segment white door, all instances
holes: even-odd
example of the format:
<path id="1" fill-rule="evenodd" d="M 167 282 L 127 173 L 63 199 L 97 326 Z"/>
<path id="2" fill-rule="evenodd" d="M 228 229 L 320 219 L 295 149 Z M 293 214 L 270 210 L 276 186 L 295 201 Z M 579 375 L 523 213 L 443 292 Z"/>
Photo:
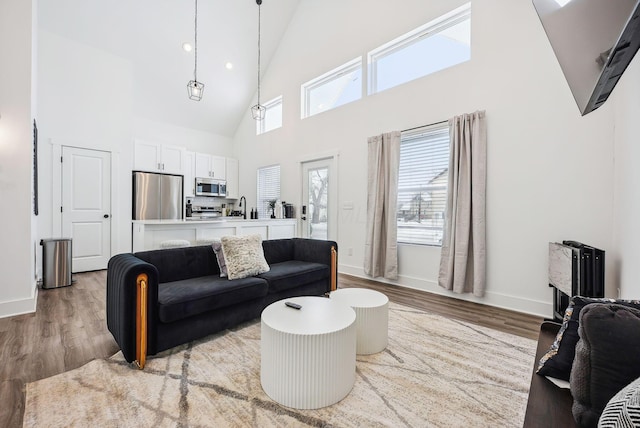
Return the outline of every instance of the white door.
<path id="1" fill-rule="evenodd" d="M 302 176 L 303 188 L 301 217 L 302 221 L 302 236 L 308 238 L 337 240 L 337 196 L 334 157 L 318 160 L 302 162 Z"/>
<path id="2" fill-rule="evenodd" d="M 63 237 L 72 239 L 72 272 L 78 272 L 105 269 L 111 254 L 111 190 L 110 186 L 111 176 L 110 153 L 101 151 L 67 147 L 62 147 L 62 229 Z"/>

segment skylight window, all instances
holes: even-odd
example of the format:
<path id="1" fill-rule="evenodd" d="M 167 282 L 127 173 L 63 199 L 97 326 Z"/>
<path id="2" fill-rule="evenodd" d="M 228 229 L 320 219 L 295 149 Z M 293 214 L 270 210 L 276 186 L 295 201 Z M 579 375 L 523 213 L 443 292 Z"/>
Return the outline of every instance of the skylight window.
<path id="1" fill-rule="evenodd" d="M 369 94 L 373 94 L 436 72 L 469 60 L 471 55 L 471 4 L 468 3 L 378 48 L 368 53 L 369 77 Z"/>

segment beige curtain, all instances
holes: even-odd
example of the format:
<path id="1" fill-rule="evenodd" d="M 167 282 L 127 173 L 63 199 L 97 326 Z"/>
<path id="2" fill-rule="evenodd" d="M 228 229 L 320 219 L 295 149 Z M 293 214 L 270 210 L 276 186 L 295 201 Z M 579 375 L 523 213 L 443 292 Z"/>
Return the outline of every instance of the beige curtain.
<path id="1" fill-rule="evenodd" d="M 396 131 L 368 138 L 368 185 L 367 208 L 367 221 L 364 270 L 367 275 L 374 277 L 383 277 L 389 279 L 397 279 L 398 275 L 397 246 L 397 196 L 398 174 L 400 151 L 400 131 Z"/>
<path id="2" fill-rule="evenodd" d="M 445 224 L 442 247 L 438 282 L 440 286 L 456 293 L 471 293 L 479 297 L 484 295 L 486 280 L 485 195 L 486 197 L 486 128 L 484 111 L 478 111 L 474 113 L 457 116 L 449 120 L 450 138 L 450 154 L 448 178 L 448 189 Z"/>

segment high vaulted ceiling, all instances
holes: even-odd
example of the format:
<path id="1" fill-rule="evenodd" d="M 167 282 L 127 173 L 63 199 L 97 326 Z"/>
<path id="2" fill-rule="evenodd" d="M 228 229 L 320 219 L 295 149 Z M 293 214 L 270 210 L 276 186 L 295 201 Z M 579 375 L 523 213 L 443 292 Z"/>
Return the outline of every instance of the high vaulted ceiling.
<path id="1" fill-rule="evenodd" d="M 40 28 L 125 58 L 131 62 L 133 71 L 133 107 L 135 116 L 232 137 L 243 115 L 250 115 L 249 106 L 257 88 L 257 41 L 258 7 L 255 0 L 199 0 L 198 7 L 198 80 L 205 84 L 204 98 L 199 102 L 188 100 L 186 85 L 193 78 L 194 52 L 188 53 L 181 48 L 184 41 L 193 44 L 195 2 L 183 0 L 40 0 L 38 4 L 38 24 Z M 266 69 L 291 19 L 300 0 L 264 0 L 262 7 L 262 73 Z M 227 61 L 233 64 L 232 71 L 225 68 Z"/>

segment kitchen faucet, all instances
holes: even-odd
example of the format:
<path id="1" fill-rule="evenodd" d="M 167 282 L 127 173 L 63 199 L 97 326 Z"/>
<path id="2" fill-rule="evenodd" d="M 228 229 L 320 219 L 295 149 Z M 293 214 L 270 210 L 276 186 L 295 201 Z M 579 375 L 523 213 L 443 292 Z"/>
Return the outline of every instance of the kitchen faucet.
<path id="1" fill-rule="evenodd" d="M 246 219 L 246 200 L 245 196 L 241 196 L 239 204 L 240 209 L 241 208 L 243 208 L 243 219 Z M 244 199 L 244 207 L 242 203 L 242 202 Z"/>

